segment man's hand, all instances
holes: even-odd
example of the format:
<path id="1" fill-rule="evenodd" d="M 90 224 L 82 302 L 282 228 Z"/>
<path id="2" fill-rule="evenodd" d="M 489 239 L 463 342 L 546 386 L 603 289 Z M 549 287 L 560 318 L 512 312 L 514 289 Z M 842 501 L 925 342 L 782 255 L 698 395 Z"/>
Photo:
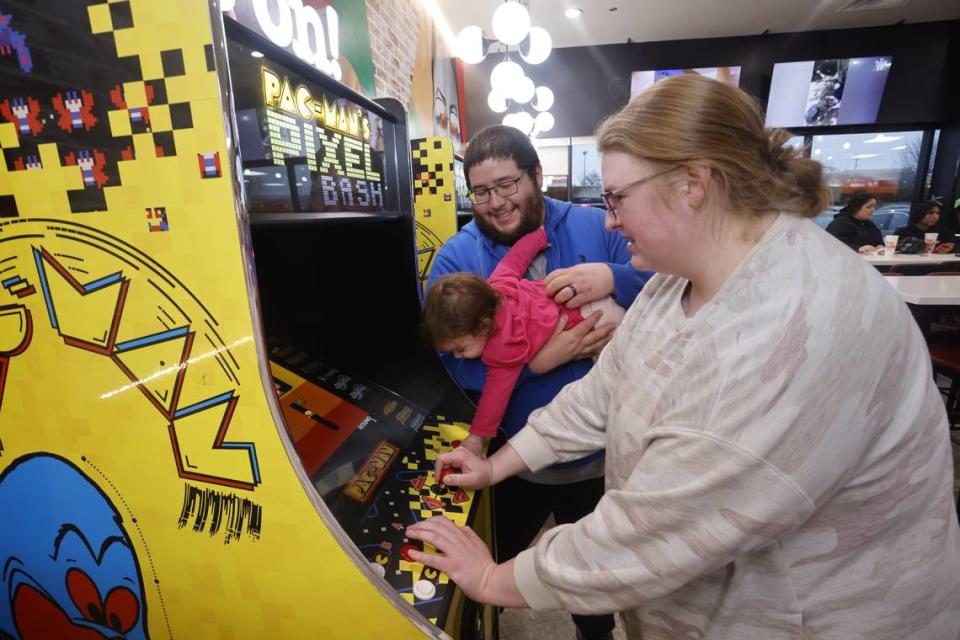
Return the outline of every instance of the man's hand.
<path id="1" fill-rule="evenodd" d="M 597 322 L 602 316 L 602 312 L 598 310 L 592 314 L 571 330 L 564 331 L 568 319 L 565 315 L 561 317 L 553 334 L 528 364 L 531 371 L 539 375 L 546 373 L 557 367 L 572 361 L 593 356 L 599 353 L 612 337 L 616 325 L 606 324 L 598 328 L 594 328 Z"/>
<path id="2" fill-rule="evenodd" d="M 858 248 L 858 253 L 863 255 L 872 254 L 876 253 L 879 249 L 883 249 L 885 247 L 879 246 L 875 247 L 871 245 L 863 245 Z"/>
<path id="3" fill-rule="evenodd" d="M 601 263 L 585 263 L 566 268 L 554 270 L 544 278 L 544 282 L 547 295 L 551 297 L 559 304 L 565 304 L 567 308 L 578 308 L 588 302 L 599 300 L 614 293 L 614 281 L 613 272 L 607 264 Z"/>

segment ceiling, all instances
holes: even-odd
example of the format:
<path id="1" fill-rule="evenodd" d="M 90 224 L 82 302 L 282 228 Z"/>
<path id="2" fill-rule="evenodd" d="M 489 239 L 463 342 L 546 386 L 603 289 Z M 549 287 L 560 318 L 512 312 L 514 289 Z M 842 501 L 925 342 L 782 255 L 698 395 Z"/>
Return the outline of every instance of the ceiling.
<path id="1" fill-rule="evenodd" d="M 551 35 L 554 47 L 564 47 L 627 42 L 628 38 L 635 42 L 645 42 L 697 38 L 757 35 L 765 32 L 778 33 L 890 25 L 903 21 L 910 23 L 960 19 L 960 0 L 880 0 L 674 0 L 665 2 L 661 0 L 520 0 L 529 8 L 532 25 L 544 27 Z M 492 35 L 491 16 L 503 0 L 433 0 L 446 18 L 454 34 L 466 25 L 480 25 L 487 35 Z M 578 19 L 565 18 L 564 10 L 576 6 L 584 11 Z M 837 11 L 849 4 L 870 7 L 859 11 Z"/>

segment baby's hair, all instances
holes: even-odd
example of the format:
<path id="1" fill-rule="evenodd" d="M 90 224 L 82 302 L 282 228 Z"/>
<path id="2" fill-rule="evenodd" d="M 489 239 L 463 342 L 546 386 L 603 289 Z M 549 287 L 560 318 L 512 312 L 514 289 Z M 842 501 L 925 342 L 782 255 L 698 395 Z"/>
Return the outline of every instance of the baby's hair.
<path id="1" fill-rule="evenodd" d="M 434 349 L 445 342 L 462 337 L 479 335 L 489 333 L 494 325 L 494 318 L 500 303 L 499 297 L 490 285 L 482 278 L 470 273 L 453 273 L 440 278 L 430 287 L 425 300 L 421 326 L 424 338 Z"/>

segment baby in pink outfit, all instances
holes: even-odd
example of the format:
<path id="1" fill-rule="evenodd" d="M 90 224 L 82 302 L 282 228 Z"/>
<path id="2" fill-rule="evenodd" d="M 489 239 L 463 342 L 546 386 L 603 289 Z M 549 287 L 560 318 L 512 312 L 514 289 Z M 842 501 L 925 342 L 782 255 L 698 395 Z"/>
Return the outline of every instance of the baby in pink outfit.
<path id="1" fill-rule="evenodd" d="M 489 369 L 470 432 L 463 445 L 479 454 L 484 440 L 495 435 L 523 366 L 532 359 L 553 334 L 562 315 L 567 318 L 565 329 L 572 328 L 598 310 L 603 313 L 596 325 L 619 324 L 625 312 L 611 297 L 585 304 L 577 309 L 569 309 L 546 295 L 544 282 L 524 279 L 532 259 L 549 245 L 543 226 L 516 242 L 487 280 L 470 273 L 454 273 L 438 279 L 428 292 L 423 310 L 423 324 L 426 335 L 438 351 L 447 352 L 458 358 L 480 358 Z"/>

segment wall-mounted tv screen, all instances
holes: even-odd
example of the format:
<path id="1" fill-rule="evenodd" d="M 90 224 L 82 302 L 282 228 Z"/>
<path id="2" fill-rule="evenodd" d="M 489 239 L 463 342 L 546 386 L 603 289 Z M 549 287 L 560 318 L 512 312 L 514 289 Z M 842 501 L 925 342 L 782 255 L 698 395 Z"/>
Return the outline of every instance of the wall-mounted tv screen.
<path id="1" fill-rule="evenodd" d="M 693 68 L 681 69 L 669 69 L 636 71 L 631 73 L 631 88 L 630 95 L 631 99 L 644 90 L 651 86 L 657 81 L 669 76 L 685 74 L 698 74 L 734 85 L 739 87 L 741 66 L 729 66 L 727 67 Z"/>
<path id="2" fill-rule="evenodd" d="M 875 122 L 892 60 L 890 56 L 871 57 L 779 63 L 775 64 L 766 114 L 766 125 L 773 127 L 796 127 L 870 124 Z"/>

